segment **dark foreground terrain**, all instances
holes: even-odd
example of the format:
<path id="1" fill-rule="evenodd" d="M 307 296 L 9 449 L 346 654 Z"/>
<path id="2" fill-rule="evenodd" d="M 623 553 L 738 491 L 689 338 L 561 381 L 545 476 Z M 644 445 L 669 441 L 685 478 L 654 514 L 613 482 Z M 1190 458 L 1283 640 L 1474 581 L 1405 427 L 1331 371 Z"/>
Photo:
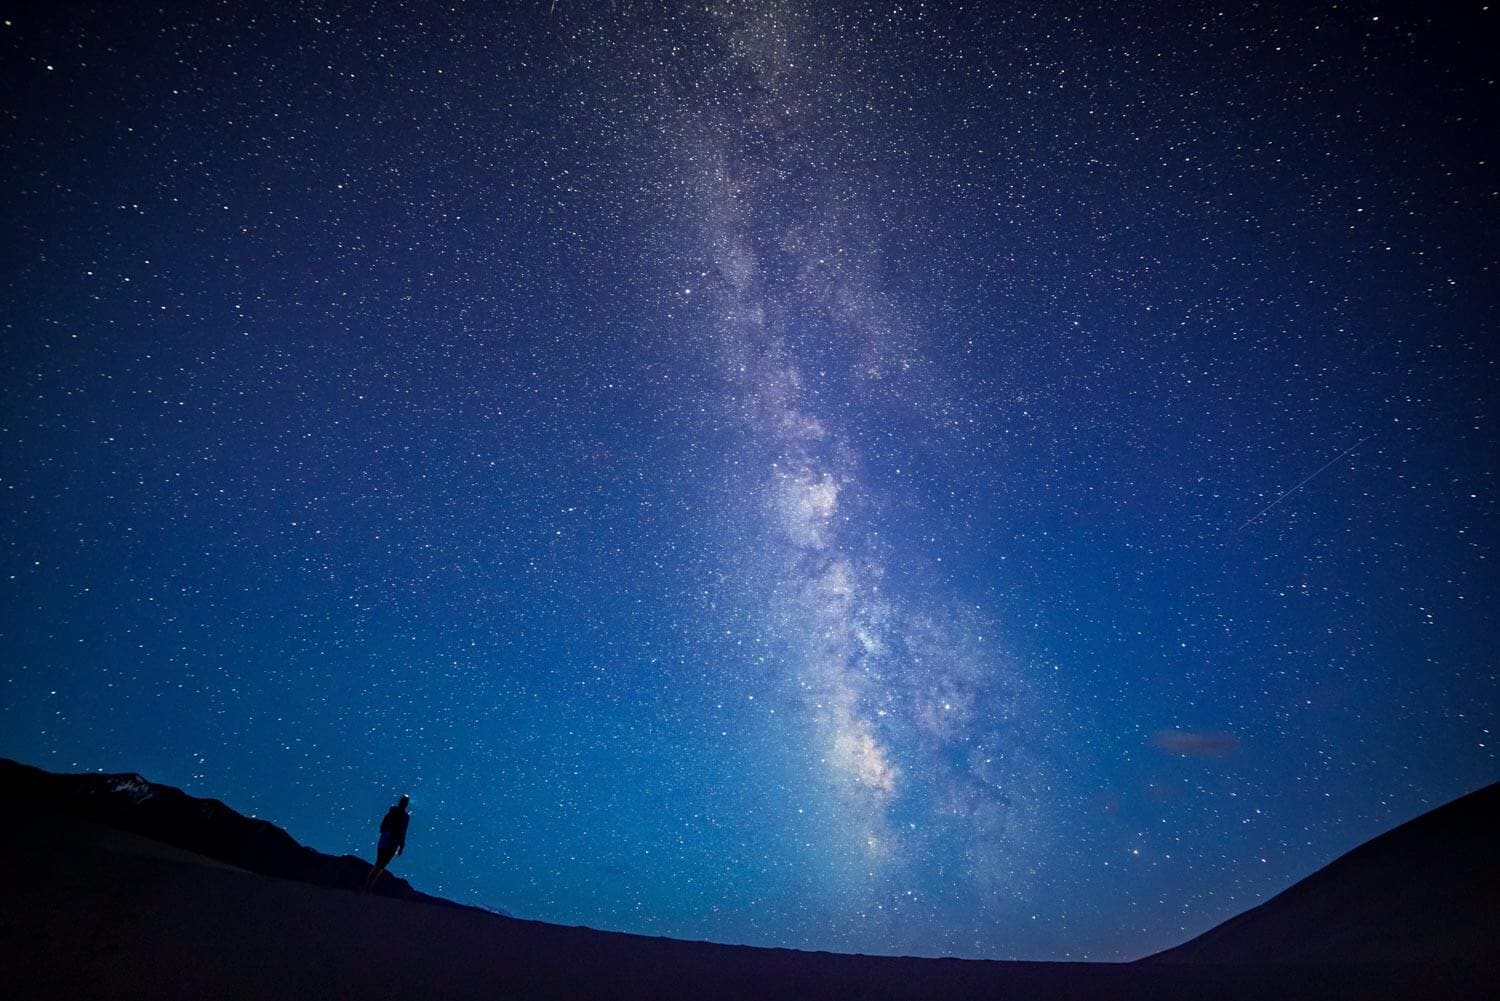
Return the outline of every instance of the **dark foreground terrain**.
<path id="1" fill-rule="evenodd" d="M 380 895 L 360 895 L 346 887 L 362 875 L 361 863 L 307 850 L 269 824 L 132 776 L 58 776 L 0 762 L 0 800 L 8 804 L 0 862 L 0 962 L 7 997 L 278 998 L 1115 998 L 1500 998 L 1494 847 L 1500 840 L 1500 786 L 1491 786 L 1369 842 L 1265 904 L 1174 950 L 1131 964 L 1014 963 L 848 956 L 673 941 L 523 921 L 437 900 L 391 882 Z"/>

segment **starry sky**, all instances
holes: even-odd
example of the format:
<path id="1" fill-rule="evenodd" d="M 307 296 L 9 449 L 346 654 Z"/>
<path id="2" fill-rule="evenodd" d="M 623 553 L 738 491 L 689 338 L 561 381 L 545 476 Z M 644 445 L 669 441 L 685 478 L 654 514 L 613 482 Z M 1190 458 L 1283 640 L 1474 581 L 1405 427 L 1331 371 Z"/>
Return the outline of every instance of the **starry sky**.
<path id="1" fill-rule="evenodd" d="M 1176 943 L 1256 903 L 1380 831 L 1500 777 L 1496 754 L 1497 156 L 1496 13 L 1481 4 L 1020 4 L 721 2 L 14 4 L 0 23 L 0 372 L 0 753 L 57 770 L 133 770 L 268 818 L 322 851 L 371 854 L 379 815 L 403 791 L 413 798 L 410 850 L 393 867 L 422 889 L 552 922 L 728 942 L 863 952 L 1029 959 L 1129 959 Z"/>

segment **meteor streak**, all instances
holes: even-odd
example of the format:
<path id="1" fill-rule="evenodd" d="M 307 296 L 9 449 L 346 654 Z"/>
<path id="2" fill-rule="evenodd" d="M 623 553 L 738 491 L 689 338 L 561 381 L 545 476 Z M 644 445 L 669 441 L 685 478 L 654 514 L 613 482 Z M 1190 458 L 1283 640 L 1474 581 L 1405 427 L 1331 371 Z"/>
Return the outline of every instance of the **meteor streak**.
<path id="1" fill-rule="evenodd" d="M 1246 528 L 1283 502 L 1288 497 L 1297 492 L 1313 479 L 1364 444 L 1371 436 L 1367 435 L 1350 447 L 1328 461 L 1291 488 L 1285 491 L 1271 502 L 1232 531 L 1229 536 L 1235 535 Z"/>

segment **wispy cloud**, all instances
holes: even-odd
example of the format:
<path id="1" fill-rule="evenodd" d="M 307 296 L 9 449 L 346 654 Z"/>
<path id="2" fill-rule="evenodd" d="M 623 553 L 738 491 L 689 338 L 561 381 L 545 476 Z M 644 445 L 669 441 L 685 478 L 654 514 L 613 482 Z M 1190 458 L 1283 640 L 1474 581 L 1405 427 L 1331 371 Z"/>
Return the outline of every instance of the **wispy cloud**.
<path id="1" fill-rule="evenodd" d="M 1192 731 L 1169 729 L 1157 731 L 1150 739 L 1151 745 L 1165 752 L 1189 757 L 1226 758 L 1236 756 L 1241 750 L 1242 745 L 1239 738 L 1231 733 L 1216 731 Z"/>

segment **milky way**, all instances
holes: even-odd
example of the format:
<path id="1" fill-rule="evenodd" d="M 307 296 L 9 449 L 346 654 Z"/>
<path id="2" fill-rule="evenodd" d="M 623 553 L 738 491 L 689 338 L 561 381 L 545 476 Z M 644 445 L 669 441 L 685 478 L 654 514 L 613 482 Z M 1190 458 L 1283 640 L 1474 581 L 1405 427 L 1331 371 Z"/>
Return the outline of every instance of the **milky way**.
<path id="1" fill-rule="evenodd" d="M 134 770 L 271 819 L 322 851 L 370 853 L 373 825 L 399 792 L 412 794 L 413 832 L 397 869 L 422 889 L 548 921 L 765 946 L 1030 959 L 1127 959 L 1170 946 L 1256 903 L 1370 836 L 1495 778 L 1496 178 L 1492 11 L 1470 4 L 1418 16 L 1313 3 L 1189 11 L 847 3 L 574 4 L 291 6 L 269 13 L 199 4 L 6 15 L 0 39 L 5 125 L 0 144 L 4 356 L 0 752 L 54 769 Z"/>
<path id="2" fill-rule="evenodd" d="M 693 197 L 682 214 L 701 221 L 701 313 L 709 348 L 763 464 L 748 470 L 751 503 L 736 534 L 759 555 L 745 566 L 747 592 L 767 602 L 767 626 L 782 641 L 775 685 L 806 722 L 837 807 L 836 848 L 851 854 L 858 887 L 850 895 L 872 911 L 914 905 L 898 891 L 915 882 L 905 867 L 927 865 L 945 848 L 956 853 L 947 890 L 968 883 L 977 893 L 960 894 L 982 909 L 985 895 L 1014 889 L 1030 851 L 1024 812 L 1042 782 L 1020 717 L 1025 679 L 1004 654 L 978 608 L 965 609 L 951 592 L 889 587 L 890 563 L 933 558 L 919 546 L 880 544 L 871 518 L 882 497 L 826 398 L 862 400 L 890 393 L 911 396 L 918 329 L 898 339 L 901 322 L 880 298 L 881 260 L 873 240 L 860 240 L 857 220 L 873 212 L 843 160 L 858 153 L 848 138 L 816 135 L 849 104 L 854 85 L 793 8 L 772 6 L 723 14 L 714 25 L 731 59 L 710 91 L 695 86 L 682 107 L 663 110 L 664 138 Z M 917 419 L 934 424 L 938 415 L 924 411 Z"/>

